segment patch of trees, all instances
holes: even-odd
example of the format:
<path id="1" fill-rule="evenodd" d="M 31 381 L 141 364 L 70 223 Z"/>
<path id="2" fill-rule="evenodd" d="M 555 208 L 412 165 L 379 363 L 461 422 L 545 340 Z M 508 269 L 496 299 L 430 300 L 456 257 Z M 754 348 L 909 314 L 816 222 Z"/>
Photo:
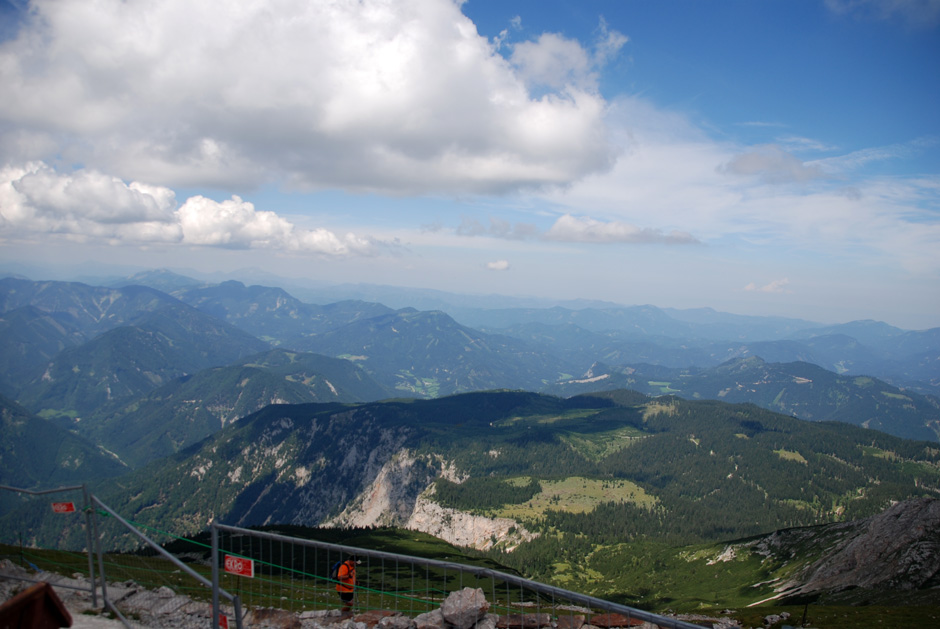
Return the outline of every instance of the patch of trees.
<path id="1" fill-rule="evenodd" d="M 501 479 L 490 477 L 481 478 L 470 478 L 462 483 L 455 483 L 442 478 L 436 480 L 436 500 L 443 506 L 463 510 L 481 510 L 498 508 L 504 505 L 524 503 L 542 491 L 540 483 L 533 477 L 526 485 L 520 485 Z"/>

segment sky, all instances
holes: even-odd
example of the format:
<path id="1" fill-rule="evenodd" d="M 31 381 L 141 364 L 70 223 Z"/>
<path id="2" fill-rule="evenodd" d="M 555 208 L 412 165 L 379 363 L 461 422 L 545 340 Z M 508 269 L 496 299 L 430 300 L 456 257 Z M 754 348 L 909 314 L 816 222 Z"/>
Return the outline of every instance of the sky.
<path id="1" fill-rule="evenodd" d="M 0 262 L 77 267 L 91 263 L 213 272 L 258 269 L 289 278 L 429 288 L 461 293 L 604 300 L 616 303 L 796 317 L 830 324 L 872 318 L 907 329 L 940 327 L 940 0 L 466 0 L 200 0 L 0 0 Z"/>

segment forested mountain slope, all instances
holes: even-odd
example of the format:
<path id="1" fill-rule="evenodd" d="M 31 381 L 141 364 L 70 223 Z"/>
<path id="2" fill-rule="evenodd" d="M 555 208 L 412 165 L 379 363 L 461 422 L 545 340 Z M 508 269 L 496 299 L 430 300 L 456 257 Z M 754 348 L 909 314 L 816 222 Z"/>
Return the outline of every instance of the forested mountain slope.
<path id="1" fill-rule="evenodd" d="M 176 301 L 155 311 L 143 313 L 131 319 L 130 324 L 111 329 L 83 345 L 62 351 L 19 393 L 18 400 L 33 411 L 51 416 L 81 417 L 113 401 L 136 397 L 181 376 L 209 367 L 228 364 L 243 357 L 268 349 L 268 344 L 218 319 L 204 314 L 185 304 Z"/>
<path id="2" fill-rule="evenodd" d="M 115 458 L 92 443 L 44 419 L 35 416 L 11 400 L 0 395 L 0 480 L 3 484 L 26 489 L 45 489 L 66 484 L 79 484 L 124 473 L 128 469 Z M 8 494 L 2 492 L 5 506 L 9 506 Z"/>
<path id="3" fill-rule="evenodd" d="M 236 281 L 227 281 L 217 285 L 187 287 L 173 292 L 174 296 L 198 309 L 221 319 L 273 344 L 293 349 L 302 349 L 302 339 L 335 329 L 353 322 L 391 313 L 392 309 L 381 304 L 358 301 L 347 301 L 324 305 L 315 305 L 302 302 L 278 287 L 248 286 Z"/>
<path id="4" fill-rule="evenodd" d="M 871 377 L 840 375 L 805 362 L 787 363 L 770 363 L 756 357 L 732 360 L 711 369 L 679 369 L 648 365 L 635 365 L 617 368 L 597 363 L 582 377 L 557 383 L 545 390 L 554 394 L 565 396 L 627 387 L 655 395 L 667 393 L 690 399 L 713 399 L 731 402 L 749 402 L 765 408 L 813 421 L 839 421 L 883 431 L 903 438 L 934 440 L 940 439 L 940 402 L 937 398 L 903 390 Z"/>
<path id="5" fill-rule="evenodd" d="M 459 324 L 443 312 L 419 312 L 409 308 L 394 313 L 359 321 L 313 337 L 299 345 L 299 349 L 353 359 L 381 383 L 403 395 L 433 397 L 468 391 L 496 388 L 515 388 L 535 390 L 566 372 L 568 366 L 556 357 L 538 348 L 508 337 L 482 333 Z"/>
<path id="6" fill-rule="evenodd" d="M 153 523 L 170 519 L 192 532 L 214 517 L 239 525 L 281 522 L 314 526 L 343 513 L 346 522 L 404 525 L 427 500 L 481 518 L 510 517 L 522 529 L 543 534 L 513 552 L 536 571 L 549 570 L 558 558 L 588 552 L 587 546 L 649 538 L 680 543 L 723 539 L 877 513 L 892 501 L 940 492 L 940 450 L 928 443 L 911 441 L 839 423 L 801 421 L 752 406 L 668 398 L 652 400 L 636 393 L 624 391 L 565 399 L 519 392 L 482 392 L 435 399 L 349 405 L 329 404 L 271 406 L 230 426 L 197 445 L 124 478 L 107 499 L 135 519 Z M 433 485 L 440 494 L 426 493 Z"/>
<path id="7" fill-rule="evenodd" d="M 173 380 L 141 397 L 125 402 L 105 405 L 74 428 L 119 455 L 123 461 L 134 467 L 167 456 L 198 442 L 226 426 L 270 404 L 294 404 L 314 402 L 356 402 L 382 399 L 390 396 L 389 392 L 349 361 L 313 354 L 278 349 L 249 357 L 229 366 L 206 369 L 192 375 Z"/>

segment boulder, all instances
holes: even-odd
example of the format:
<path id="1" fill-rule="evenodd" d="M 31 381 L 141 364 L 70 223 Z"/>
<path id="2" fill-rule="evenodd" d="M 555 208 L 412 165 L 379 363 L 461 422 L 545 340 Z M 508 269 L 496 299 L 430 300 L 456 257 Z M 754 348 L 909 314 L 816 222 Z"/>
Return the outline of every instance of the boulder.
<path id="1" fill-rule="evenodd" d="M 445 629 L 447 625 L 440 608 L 438 608 L 430 612 L 418 615 L 414 620 L 417 629 Z"/>
<path id="2" fill-rule="evenodd" d="M 489 609 L 489 604 L 481 588 L 464 588 L 464 589 L 451 593 L 445 600 L 441 607 L 441 611 L 445 621 L 456 629 L 469 629 L 485 616 Z"/>

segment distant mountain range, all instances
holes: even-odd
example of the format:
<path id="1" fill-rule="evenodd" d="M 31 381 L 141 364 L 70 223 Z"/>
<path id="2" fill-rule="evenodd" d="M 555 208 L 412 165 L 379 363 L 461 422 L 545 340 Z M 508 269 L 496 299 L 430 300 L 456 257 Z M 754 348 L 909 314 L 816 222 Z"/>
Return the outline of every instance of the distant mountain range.
<path id="1" fill-rule="evenodd" d="M 105 443 L 134 466 L 176 451 L 272 401 L 368 401 L 385 397 L 433 397 L 486 389 L 519 389 L 565 395 L 629 387 L 644 393 L 749 402 L 806 419 L 846 421 L 910 438 L 937 439 L 939 431 L 935 356 L 940 355 L 940 329 L 912 333 L 871 321 L 816 328 L 801 320 L 736 316 L 708 311 L 667 311 L 648 306 L 630 308 L 596 303 L 583 309 L 553 308 L 454 309 L 481 327 L 468 327 L 441 310 L 392 309 L 382 304 L 350 300 L 321 305 L 304 303 L 279 287 L 247 286 L 233 280 L 212 286 L 168 272 L 150 272 L 108 287 L 8 278 L 0 281 L 0 346 L 7 350 L 0 359 L 0 391 L 41 416 L 58 420 L 82 435 Z M 309 356 L 293 365 L 306 370 L 300 380 L 267 362 L 248 368 L 244 359 L 274 347 L 296 354 L 320 354 L 316 367 Z M 346 383 L 353 372 L 355 383 L 327 393 L 324 382 Z M 320 382 L 319 392 L 301 382 Z M 725 333 L 734 339 L 714 340 Z"/>

